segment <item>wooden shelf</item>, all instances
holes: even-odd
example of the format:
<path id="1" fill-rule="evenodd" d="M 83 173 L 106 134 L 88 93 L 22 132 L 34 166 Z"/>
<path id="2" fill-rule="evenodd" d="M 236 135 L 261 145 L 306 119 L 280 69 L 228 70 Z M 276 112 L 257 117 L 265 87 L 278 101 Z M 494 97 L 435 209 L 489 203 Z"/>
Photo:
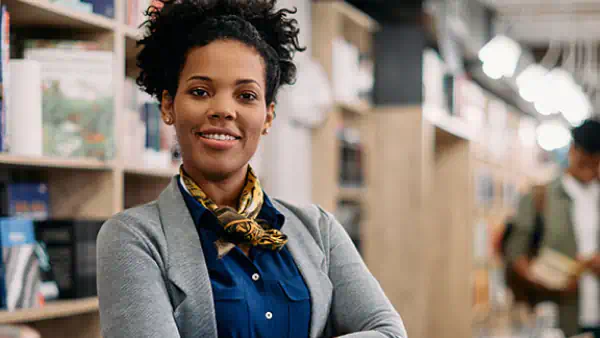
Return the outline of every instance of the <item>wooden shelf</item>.
<path id="1" fill-rule="evenodd" d="M 427 120 L 437 128 L 436 132 L 439 132 L 438 136 L 451 136 L 469 141 L 474 139 L 473 133 L 474 134 L 473 126 L 463 119 L 458 117 L 452 116 L 446 111 L 442 109 L 425 105 L 423 108 L 423 112 Z"/>
<path id="2" fill-rule="evenodd" d="M 35 322 L 45 320 L 68 317 L 95 312 L 98 311 L 99 306 L 97 297 L 83 299 L 48 302 L 43 308 L 26 309 L 9 312 L 5 311 L 0 312 L 0 324 L 11 324 Z"/>
<path id="3" fill-rule="evenodd" d="M 341 186 L 338 191 L 338 199 L 341 200 L 346 200 L 350 201 L 361 202 L 365 197 L 365 193 L 366 191 L 364 187 L 349 187 Z"/>
<path id="4" fill-rule="evenodd" d="M 115 27 L 115 20 L 101 15 L 80 11 L 61 5 L 52 3 L 46 0 L 4 0 L 3 4 L 7 5 L 8 10 L 11 16 L 11 25 L 20 26 L 45 27 L 68 28 L 73 28 L 88 31 L 113 31 Z"/>
<path id="5" fill-rule="evenodd" d="M 346 2 L 342 1 L 336 1 L 331 3 L 336 10 L 344 16 L 344 18 L 351 22 L 355 25 L 360 27 L 365 30 L 372 33 L 379 30 L 379 24 L 372 18 L 352 5 Z"/>
<path id="6" fill-rule="evenodd" d="M 64 158 L 42 157 L 37 157 L 13 155 L 4 153 L 0 155 L 0 165 L 9 166 L 34 167 L 49 168 L 77 169 L 90 170 L 108 170 L 112 169 L 112 162 L 107 162 L 95 159 L 78 158 Z"/>
<path id="7" fill-rule="evenodd" d="M 141 37 L 141 30 L 137 28 L 124 24 L 120 24 L 120 28 L 125 36 L 126 39 L 137 40 Z"/>
<path id="8" fill-rule="evenodd" d="M 166 169 L 162 168 L 158 169 L 146 168 L 127 168 L 124 170 L 125 174 L 149 177 L 169 179 L 170 178 L 178 173 L 178 167 L 172 167 L 174 168 Z"/>
<path id="9" fill-rule="evenodd" d="M 354 103 L 337 102 L 336 105 L 345 112 L 353 115 L 360 116 L 367 115 L 372 109 L 372 107 L 370 103 L 363 101 L 358 102 Z"/>

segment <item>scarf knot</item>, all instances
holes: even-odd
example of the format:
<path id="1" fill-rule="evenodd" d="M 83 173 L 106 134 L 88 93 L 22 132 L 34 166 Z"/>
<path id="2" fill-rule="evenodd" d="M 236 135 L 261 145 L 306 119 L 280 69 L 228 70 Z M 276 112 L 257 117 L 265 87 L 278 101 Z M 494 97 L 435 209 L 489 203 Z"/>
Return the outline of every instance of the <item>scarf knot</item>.
<path id="1" fill-rule="evenodd" d="M 287 242 L 287 236 L 277 229 L 274 229 L 263 220 L 257 220 L 256 218 L 262 207 L 264 200 L 264 196 L 258 179 L 249 166 L 245 185 L 240 197 L 237 210 L 228 206 L 218 207 L 185 172 L 182 165 L 180 169 L 180 174 L 183 181 L 191 195 L 208 210 L 214 214 L 223 230 L 224 236 L 215 242 L 218 252 L 218 257 L 220 258 L 227 254 L 234 246 L 240 244 L 263 248 L 271 250 L 280 250 Z"/>

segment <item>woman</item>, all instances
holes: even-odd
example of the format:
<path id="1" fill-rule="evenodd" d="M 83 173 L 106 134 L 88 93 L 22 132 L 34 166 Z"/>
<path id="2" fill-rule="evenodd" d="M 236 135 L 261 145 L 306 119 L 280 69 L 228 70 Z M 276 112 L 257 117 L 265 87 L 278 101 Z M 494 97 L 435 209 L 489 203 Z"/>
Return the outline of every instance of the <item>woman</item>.
<path id="1" fill-rule="evenodd" d="M 349 334 L 353 337 L 406 337 L 402 321 L 361 259 L 341 225 L 329 214 L 316 207 L 300 208 L 267 198 L 248 163 L 255 152 L 262 136 L 267 134 L 275 116 L 275 97 L 280 86 L 294 82 L 293 52 L 303 50 L 298 44 L 296 21 L 288 18 L 293 11 L 275 9 L 275 0 L 239 1 L 176 0 L 149 9 L 149 33 L 140 43 L 143 47 L 138 57 L 138 66 L 142 69 L 137 83 L 147 92 L 160 100 L 163 122 L 175 128 L 183 159 L 179 174 L 154 202 L 120 213 L 105 223 L 98 239 L 98 287 L 103 338 L 286 337 L 330 337 Z"/>

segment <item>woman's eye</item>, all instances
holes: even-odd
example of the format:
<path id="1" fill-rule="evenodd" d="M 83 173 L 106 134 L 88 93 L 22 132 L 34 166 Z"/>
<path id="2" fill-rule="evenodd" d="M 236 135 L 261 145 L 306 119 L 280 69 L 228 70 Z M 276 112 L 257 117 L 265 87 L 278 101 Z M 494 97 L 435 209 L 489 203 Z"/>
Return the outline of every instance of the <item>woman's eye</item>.
<path id="1" fill-rule="evenodd" d="M 240 96 L 241 99 L 245 101 L 253 101 L 257 99 L 257 96 L 255 94 L 251 93 L 242 93 Z"/>
<path id="2" fill-rule="evenodd" d="M 202 97 L 208 96 L 208 92 L 206 90 L 200 89 L 194 89 L 190 92 L 195 96 Z"/>

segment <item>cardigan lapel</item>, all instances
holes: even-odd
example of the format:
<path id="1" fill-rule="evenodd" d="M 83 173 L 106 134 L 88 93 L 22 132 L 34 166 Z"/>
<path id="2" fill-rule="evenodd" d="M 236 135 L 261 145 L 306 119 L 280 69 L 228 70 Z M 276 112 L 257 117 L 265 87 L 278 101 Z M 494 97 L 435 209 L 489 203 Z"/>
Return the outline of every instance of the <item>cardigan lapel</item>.
<path id="1" fill-rule="evenodd" d="M 182 338 L 193 337 L 217 337 L 217 328 L 213 297 L 209 275 L 198 233 L 177 184 L 177 179 L 173 178 L 170 184 L 159 196 L 158 205 L 168 247 L 167 277 L 185 294 L 185 299 L 175 310 L 178 324 Z M 310 338 L 317 338 L 321 336 L 326 327 L 333 295 L 333 287 L 328 277 L 324 253 L 301 220 L 291 211 L 281 203 L 273 201 L 274 205 L 286 218 L 285 224 L 282 230 L 288 237 L 289 241 L 286 245 L 306 283 L 311 295 L 311 313 Z"/>
<path id="2" fill-rule="evenodd" d="M 326 327 L 331 305 L 333 292 L 332 284 L 326 272 L 325 255 L 302 221 L 290 210 L 281 203 L 277 201 L 273 201 L 274 205 L 286 217 L 285 225 L 282 230 L 288 237 L 287 247 L 293 257 L 296 264 L 308 287 L 311 297 L 311 312 L 310 337 L 313 338 L 321 337 Z"/>
<path id="3" fill-rule="evenodd" d="M 217 337 L 216 317 L 210 280 L 198 232 L 179 189 L 175 176 L 169 185 L 161 194 L 158 199 L 158 205 L 160 213 L 160 220 L 163 226 L 168 247 L 168 254 L 167 271 L 168 277 L 185 295 L 185 300 L 174 310 L 182 338 L 189 337 Z"/>

